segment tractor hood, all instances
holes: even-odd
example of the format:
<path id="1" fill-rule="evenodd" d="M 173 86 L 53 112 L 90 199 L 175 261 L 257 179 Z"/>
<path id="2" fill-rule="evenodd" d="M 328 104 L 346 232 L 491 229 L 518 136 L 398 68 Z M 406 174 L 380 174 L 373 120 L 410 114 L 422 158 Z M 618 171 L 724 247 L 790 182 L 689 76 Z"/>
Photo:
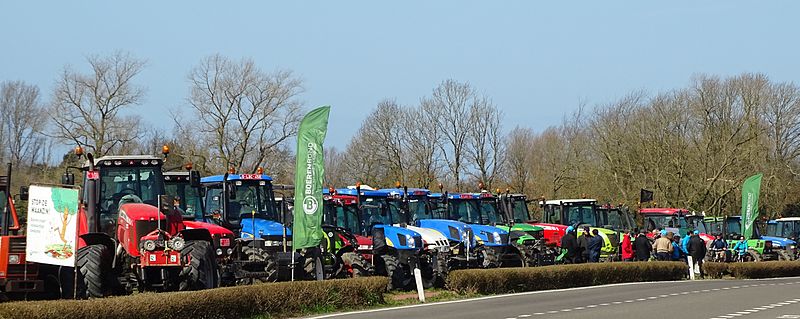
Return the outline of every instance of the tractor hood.
<path id="1" fill-rule="evenodd" d="M 530 224 L 524 223 L 515 223 L 511 228 L 512 231 L 532 232 L 541 231 L 545 229 L 543 227 L 535 226 Z M 508 227 L 504 228 L 508 230 Z"/>
<path id="2" fill-rule="evenodd" d="M 793 240 L 787 238 L 768 236 L 762 236 L 762 239 L 769 241 L 772 241 L 774 249 L 775 248 L 785 249 L 789 249 L 793 246 L 796 246 L 796 242 Z"/>
<path id="3" fill-rule="evenodd" d="M 291 229 L 286 227 L 282 224 L 274 221 L 257 218 L 254 219 L 246 218 L 241 219 L 241 238 L 253 238 L 253 234 L 255 234 L 259 237 L 268 236 L 283 236 L 285 228 L 287 236 L 291 236 Z M 255 232 L 254 228 L 255 225 Z"/>
<path id="4" fill-rule="evenodd" d="M 447 238 L 440 232 L 436 230 L 427 228 L 423 228 L 412 226 L 407 226 L 408 229 L 416 232 L 420 234 L 422 238 L 426 245 L 426 248 L 449 247 Z"/>
<path id="5" fill-rule="evenodd" d="M 508 232 L 504 230 L 497 227 L 492 226 L 473 224 L 468 225 L 473 229 L 476 238 L 482 241 L 484 245 L 489 246 L 503 246 L 507 245 L 508 241 Z"/>
<path id="6" fill-rule="evenodd" d="M 146 221 L 166 220 L 166 216 L 159 211 L 157 207 L 148 204 L 140 203 L 128 203 L 120 206 L 119 211 L 119 218 L 124 219 L 128 224 L 132 224 L 135 221 L 145 220 Z"/>
<path id="7" fill-rule="evenodd" d="M 233 232 L 225 228 L 215 224 L 203 222 L 195 221 L 188 221 L 184 220 L 183 223 L 187 229 L 207 229 L 212 236 L 229 237 L 233 237 Z"/>
<path id="8" fill-rule="evenodd" d="M 463 242 L 467 239 L 470 240 L 469 244 L 474 247 L 477 243 L 474 236 L 470 236 L 473 232 L 469 225 L 462 222 L 442 219 L 425 219 L 416 221 L 417 227 L 435 230 L 445 236 L 450 241 L 457 243 Z"/>

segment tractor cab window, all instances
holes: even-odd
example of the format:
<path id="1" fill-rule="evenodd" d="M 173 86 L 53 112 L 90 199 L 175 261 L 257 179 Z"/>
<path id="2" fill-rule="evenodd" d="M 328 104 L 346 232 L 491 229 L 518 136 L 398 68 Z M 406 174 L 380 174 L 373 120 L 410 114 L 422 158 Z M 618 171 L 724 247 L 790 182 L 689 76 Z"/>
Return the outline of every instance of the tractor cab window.
<path id="1" fill-rule="evenodd" d="M 544 209 L 544 219 L 546 223 L 550 223 L 554 224 L 563 225 L 562 218 L 562 209 L 560 205 L 546 205 Z"/>
<path id="2" fill-rule="evenodd" d="M 237 181 L 235 189 L 236 194 L 234 199 L 230 200 L 228 207 L 232 211 L 228 214 L 228 218 L 238 219 L 247 218 L 251 218 L 255 213 L 255 217 L 268 220 L 280 222 L 282 217 L 277 213 L 271 184 L 264 181 L 248 182 L 241 182 Z"/>
<path id="3" fill-rule="evenodd" d="M 371 197 L 362 198 L 362 217 L 368 229 L 368 233 L 371 233 L 372 226 L 379 225 L 391 225 L 392 221 L 389 212 L 388 204 L 385 198 Z"/>
<path id="4" fill-rule="evenodd" d="M 513 218 L 515 223 L 523 223 L 530 220 L 530 217 L 527 205 L 523 199 L 513 199 L 512 197 L 511 201 Z"/>
<path id="5" fill-rule="evenodd" d="M 602 216 L 604 220 L 603 223 L 605 225 L 610 225 L 612 229 L 619 230 L 627 229 L 629 227 L 625 221 L 624 217 L 619 209 L 605 209 L 604 212 L 605 212 Z"/>
<path id="6" fill-rule="evenodd" d="M 778 222 L 779 228 L 778 226 L 779 230 L 780 237 L 789 238 L 797 238 L 797 232 L 798 232 L 795 228 L 795 222 L 793 222 L 789 221 L 789 222 L 784 221 L 782 222 Z"/>
<path id="7" fill-rule="evenodd" d="M 411 220 L 429 219 L 433 219 L 432 211 L 429 207 L 428 199 L 416 198 L 411 197 L 408 201 L 408 207 Z"/>
<path id="8" fill-rule="evenodd" d="M 489 224 L 504 223 L 505 218 L 502 218 L 497 208 L 497 201 L 493 199 L 484 199 L 480 201 L 480 208 L 482 223 L 480 224 Z"/>
<path id="9" fill-rule="evenodd" d="M 701 233 L 709 233 L 704 222 L 703 223 L 702 217 L 696 216 L 692 217 L 685 217 L 686 221 L 689 226 L 689 228 L 699 231 Z"/>
<path id="10" fill-rule="evenodd" d="M 364 235 L 368 235 L 363 233 L 362 232 L 361 221 L 358 215 L 357 207 L 354 205 L 336 205 L 336 226 L 344 228 L 354 233 Z"/>
<path id="11" fill-rule="evenodd" d="M 577 206 L 565 206 L 567 218 L 570 224 L 586 224 L 596 226 L 596 217 L 594 214 L 594 207 L 591 205 L 581 205 Z"/>
<path id="12" fill-rule="evenodd" d="M 648 216 L 645 218 L 647 222 L 648 226 L 648 230 L 652 231 L 654 229 L 659 228 L 663 229 L 667 227 L 674 227 L 675 223 L 672 216 L 668 215 L 657 215 L 655 216 Z"/>
<path id="13" fill-rule="evenodd" d="M 158 203 L 158 196 L 164 194 L 163 181 L 159 167 L 105 167 L 100 170 L 99 191 L 99 207 L 101 215 L 113 216 L 115 220 L 120 205 L 125 203 L 136 202 L 144 203 L 156 206 Z"/>
<path id="14" fill-rule="evenodd" d="M 441 198 L 435 198 L 427 200 L 430 207 L 430 218 L 422 218 L 414 219 L 414 221 L 421 219 L 447 219 L 447 207 Z"/>
<path id="15" fill-rule="evenodd" d="M 197 189 L 192 187 L 187 183 L 165 183 L 165 193 L 175 198 L 178 207 L 185 219 L 186 218 L 202 218 L 203 214 L 201 202 L 202 200 Z"/>
<path id="16" fill-rule="evenodd" d="M 778 227 L 777 223 L 767 223 L 765 226 L 765 231 L 767 236 L 778 237 L 782 237 L 780 233 L 778 231 Z"/>
<path id="17" fill-rule="evenodd" d="M 450 219 L 466 223 L 477 224 L 481 223 L 480 213 L 479 208 L 478 201 L 470 200 L 450 200 Z"/>

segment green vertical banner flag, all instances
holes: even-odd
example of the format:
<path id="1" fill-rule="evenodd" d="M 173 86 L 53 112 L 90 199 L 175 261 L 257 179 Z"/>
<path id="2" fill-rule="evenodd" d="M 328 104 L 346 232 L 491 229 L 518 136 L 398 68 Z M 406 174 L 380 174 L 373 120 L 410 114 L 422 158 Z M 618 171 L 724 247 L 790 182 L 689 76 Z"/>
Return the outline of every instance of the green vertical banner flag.
<path id="1" fill-rule="evenodd" d="M 324 175 L 324 164 L 323 143 L 326 137 L 330 106 L 323 106 L 309 112 L 303 119 L 299 127 L 298 135 L 294 205 L 293 229 L 292 240 L 294 249 L 300 249 L 318 246 L 321 242 L 323 233 L 321 227 L 323 214 L 322 195 Z"/>
<path id="2" fill-rule="evenodd" d="M 742 208 L 741 213 L 743 225 L 742 226 L 742 235 L 747 239 L 751 239 L 753 235 L 753 232 L 758 215 L 759 197 L 762 178 L 763 174 L 757 174 L 746 179 L 742 186 Z"/>

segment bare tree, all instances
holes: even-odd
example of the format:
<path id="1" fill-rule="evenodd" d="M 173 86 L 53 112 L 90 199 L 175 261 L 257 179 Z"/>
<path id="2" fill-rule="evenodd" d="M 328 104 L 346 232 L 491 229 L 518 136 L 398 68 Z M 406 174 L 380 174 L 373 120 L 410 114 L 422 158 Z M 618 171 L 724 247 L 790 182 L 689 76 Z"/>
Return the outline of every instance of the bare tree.
<path id="1" fill-rule="evenodd" d="M 533 131 L 529 128 L 515 127 L 508 135 L 506 142 L 506 181 L 508 185 L 516 192 L 524 193 L 530 189 L 529 187 L 532 177 L 532 167 L 534 164 L 531 159 L 531 154 L 534 150 L 532 144 L 534 137 Z"/>
<path id="2" fill-rule="evenodd" d="M 267 73 L 259 69 L 251 59 L 244 59 L 236 63 L 221 55 L 214 55 L 204 59 L 189 73 L 190 91 L 188 101 L 195 115 L 193 122 L 187 129 L 196 131 L 197 135 L 211 151 L 207 160 L 214 168 L 223 168 L 230 165 L 238 170 L 253 171 L 268 160 L 271 155 L 279 154 L 278 149 L 292 137 L 296 135 L 299 123 L 302 118 L 301 103 L 296 97 L 303 91 L 301 80 L 288 71 L 279 71 Z"/>
<path id="3" fill-rule="evenodd" d="M 7 153 L 13 165 L 18 166 L 23 163 L 29 166 L 38 160 L 45 147 L 45 137 L 41 134 L 45 127 L 46 120 L 45 113 L 40 101 L 40 96 L 38 87 L 18 81 L 0 83 L 0 114 L 3 122 L 0 127 L 4 150 L 0 154 Z"/>
<path id="4" fill-rule="evenodd" d="M 505 152 L 502 131 L 502 112 L 495 107 L 486 97 L 476 97 L 474 102 L 470 107 L 470 120 L 473 128 L 469 131 L 466 152 L 466 158 L 473 168 L 469 174 L 490 189 L 495 184 L 495 180 L 498 176 L 504 164 L 505 156 Z"/>
<path id="5" fill-rule="evenodd" d="M 435 105 L 426 99 L 422 99 L 419 106 L 414 108 L 406 108 L 401 116 L 403 125 L 402 136 L 405 166 L 407 170 L 406 180 L 409 184 L 418 187 L 429 188 L 441 177 L 441 150 L 437 142 L 440 134 L 440 128 L 435 124 Z"/>
<path id="6" fill-rule="evenodd" d="M 478 103 L 480 99 L 474 89 L 467 83 L 460 83 L 454 80 L 445 80 L 434 90 L 430 100 L 433 107 L 435 124 L 439 129 L 441 136 L 439 144 L 445 161 L 448 167 L 450 176 L 446 176 L 453 180 L 456 191 L 462 191 L 462 175 L 464 171 L 467 143 L 472 126 L 470 115 L 470 107 Z"/>
<path id="7" fill-rule="evenodd" d="M 52 135 L 65 143 L 76 143 L 87 147 L 99 157 L 123 144 L 139 138 L 142 133 L 140 117 L 133 115 L 122 115 L 121 111 L 141 103 L 144 96 L 144 89 L 134 84 L 133 79 L 144 69 L 145 61 L 136 58 L 127 53 L 119 52 L 107 57 L 91 56 L 86 59 L 92 70 L 87 73 L 81 73 L 66 67 L 56 82 L 51 111 L 56 130 Z"/>

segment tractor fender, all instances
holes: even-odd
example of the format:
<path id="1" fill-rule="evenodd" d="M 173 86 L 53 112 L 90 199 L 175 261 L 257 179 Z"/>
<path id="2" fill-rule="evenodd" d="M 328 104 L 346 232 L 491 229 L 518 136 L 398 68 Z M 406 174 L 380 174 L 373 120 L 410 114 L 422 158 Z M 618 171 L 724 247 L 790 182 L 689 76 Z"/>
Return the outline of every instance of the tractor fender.
<path id="1" fill-rule="evenodd" d="M 94 232 L 90 233 L 79 235 L 79 239 L 84 243 L 83 247 L 91 245 L 100 244 L 106 246 L 109 252 L 114 252 L 114 258 L 112 262 L 112 269 L 115 269 L 117 266 L 118 257 L 120 256 L 123 250 L 121 246 L 118 247 L 116 242 L 112 237 L 105 233 L 99 232 Z"/>
<path id="2" fill-rule="evenodd" d="M 210 233 L 207 229 L 197 228 L 199 229 L 184 229 L 179 232 L 185 241 L 196 240 L 204 240 L 202 241 L 214 242 Z"/>

